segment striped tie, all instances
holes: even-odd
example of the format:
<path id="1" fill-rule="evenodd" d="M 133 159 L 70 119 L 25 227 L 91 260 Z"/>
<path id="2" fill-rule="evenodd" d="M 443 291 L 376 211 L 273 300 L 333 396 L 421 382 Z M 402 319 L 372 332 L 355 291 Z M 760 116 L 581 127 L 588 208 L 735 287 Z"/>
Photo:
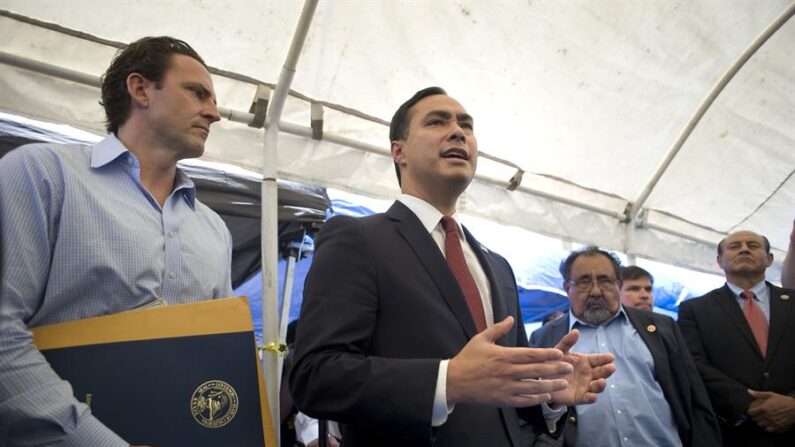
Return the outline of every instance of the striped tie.
<path id="1" fill-rule="evenodd" d="M 486 323 L 482 300 L 476 284 L 472 275 L 466 263 L 463 253 L 456 221 L 451 217 L 443 217 L 441 220 L 442 226 L 445 232 L 445 254 L 449 266 L 457 280 L 462 291 L 478 332 L 480 332 L 486 328 Z"/>
<path id="2" fill-rule="evenodd" d="M 759 347 L 764 358 L 766 354 L 768 335 L 768 323 L 760 307 L 756 304 L 755 296 L 753 292 L 749 290 L 744 290 L 741 294 L 744 301 L 743 308 L 743 312 Z"/>

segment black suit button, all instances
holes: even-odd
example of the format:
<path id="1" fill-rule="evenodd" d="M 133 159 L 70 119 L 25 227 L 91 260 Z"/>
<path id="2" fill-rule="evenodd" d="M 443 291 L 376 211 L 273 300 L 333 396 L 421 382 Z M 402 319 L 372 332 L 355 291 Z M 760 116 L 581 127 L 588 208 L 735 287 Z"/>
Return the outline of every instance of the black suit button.
<path id="1" fill-rule="evenodd" d="M 763 374 L 763 378 L 765 379 L 769 379 L 770 377 L 770 373 L 768 372 L 764 372 Z"/>
<path id="2" fill-rule="evenodd" d="M 575 416 L 571 416 L 569 419 L 570 422 L 572 423 L 576 423 L 576 418 Z"/>

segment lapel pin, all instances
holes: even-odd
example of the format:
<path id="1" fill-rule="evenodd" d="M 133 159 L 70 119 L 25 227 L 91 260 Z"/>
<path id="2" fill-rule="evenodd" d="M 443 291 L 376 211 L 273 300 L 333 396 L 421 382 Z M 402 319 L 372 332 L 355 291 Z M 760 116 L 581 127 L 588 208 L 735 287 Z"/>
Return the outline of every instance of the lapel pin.
<path id="1" fill-rule="evenodd" d="M 657 329 L 655 325 L 653 324 L 651 324 L 646 327 L 648 328 L 646 328 L 649 333 L 653 333 L 656 332 Z"/>
<path id="2" fill-rule="evenodd" d="M 488 248 L 487 248 L 483 245 L 481 244 L 480 246 L 481 250 L 487 253 L 489 253 L 490 252 Z"/>
<path id="3" fill-rule="evenodd" d="M 789 300 L 791 296 L 784 294 L 779 297 L 783 300 Z"/>

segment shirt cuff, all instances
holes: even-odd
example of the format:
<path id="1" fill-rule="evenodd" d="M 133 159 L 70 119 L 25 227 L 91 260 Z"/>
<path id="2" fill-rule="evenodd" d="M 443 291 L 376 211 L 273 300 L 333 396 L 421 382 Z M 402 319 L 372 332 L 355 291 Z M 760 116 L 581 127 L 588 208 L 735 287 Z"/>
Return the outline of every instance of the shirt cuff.
<path id="1" fill-rule="evenodd" d="M 318 439 L 319 428 L 317 420 L 308 416 L 301 412 L 299 412 L 295 415 L 294 424 L 296 433 L 296 437 L 299 442 L 305 445 L 310 443 L 310 442 Z"/>
<path id="2" fill-rule="evenodd" d="M 547 427 L 549 432 L 554 434 L 557 429 L 557 423 L 561 417 L 565 415 L 568 411 L 568 407 L 562 406 L 557 409 L 553 409 L 545 402 L 541 404 L 542 413 Z"/>
<path id="3" fill-rule="evenodd" d="M 444 424 L 447 420 L 449 414 L 453 411 L 455 406 L 450 406 L 447 404 L 446 389 L 446 382 L 449 359 L 440 361 L 437 379 L 433 405 L 431 427 L 438 427 Z"/>

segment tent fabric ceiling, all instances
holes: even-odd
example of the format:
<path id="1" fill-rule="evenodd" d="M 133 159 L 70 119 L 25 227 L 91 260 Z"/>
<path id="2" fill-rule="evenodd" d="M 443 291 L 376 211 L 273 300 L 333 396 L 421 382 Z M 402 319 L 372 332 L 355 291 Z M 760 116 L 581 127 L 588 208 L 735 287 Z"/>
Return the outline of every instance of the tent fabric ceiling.
<path id="1" fill-rule="evenodd" d="M 479 176 L 459 204 L 462 211 L 568 240 L 589 243 L 700 270 L 714 271 L 714 244 L 725 232 L 746 227 L 768 235 L 779 259 L 787 245 L 795 198 L 795 20 L 785 23 L 744 66 L 710 108 L 645 203 L 640 226 L 622 223 L 624 210 L 640 193 L 709 91 L 744 50 L 792 4 L 788 1 L 745 2 L 691 1 L 647 2 L 562 2 L 536 1 L 319 2 L 291 88 L 305 96 L 290 96 L 281 120 L 309 127 L 309 98 L 355 110 L 372 119 L 326 107 L 323 131 L 384 148 L 380 155 L 287 133 L 280 134 L 278 168 L 280 177 L 348 190 L 380 198 L 394 197 L 398 191 L 389 154 L 386 122 L 397 106 L 418 89 L 441 84 L 474 115 L 480 150 L 506 160 L 525 171 L 520 189 L 512 192 L 505 189 L 516 168 L 481 158 Z M 301 2 L 266 1 L 118 2 L 1 1 L 0 52 L 51 64 L 91 76 L 100 76 L 116 49 L 109 44 L 75 37 L 15 18 L 15 14 L 124 44 L 145 35 L 171 34 L 190 42 L 212 67 L 275 84 L 302 8 Z M 103 118 L 95 88 L 0 63 L 0 109 L 99 132 Z M 257 170 L 261 167 L 262 130 L 224 120 L 214 126 L 205 158 Z M 214 76 L 221 107 L 248 112 L 257 85 L 223 76 Z M 603 211 L 594 213 L 558 199 L 588 203 Z"/>

